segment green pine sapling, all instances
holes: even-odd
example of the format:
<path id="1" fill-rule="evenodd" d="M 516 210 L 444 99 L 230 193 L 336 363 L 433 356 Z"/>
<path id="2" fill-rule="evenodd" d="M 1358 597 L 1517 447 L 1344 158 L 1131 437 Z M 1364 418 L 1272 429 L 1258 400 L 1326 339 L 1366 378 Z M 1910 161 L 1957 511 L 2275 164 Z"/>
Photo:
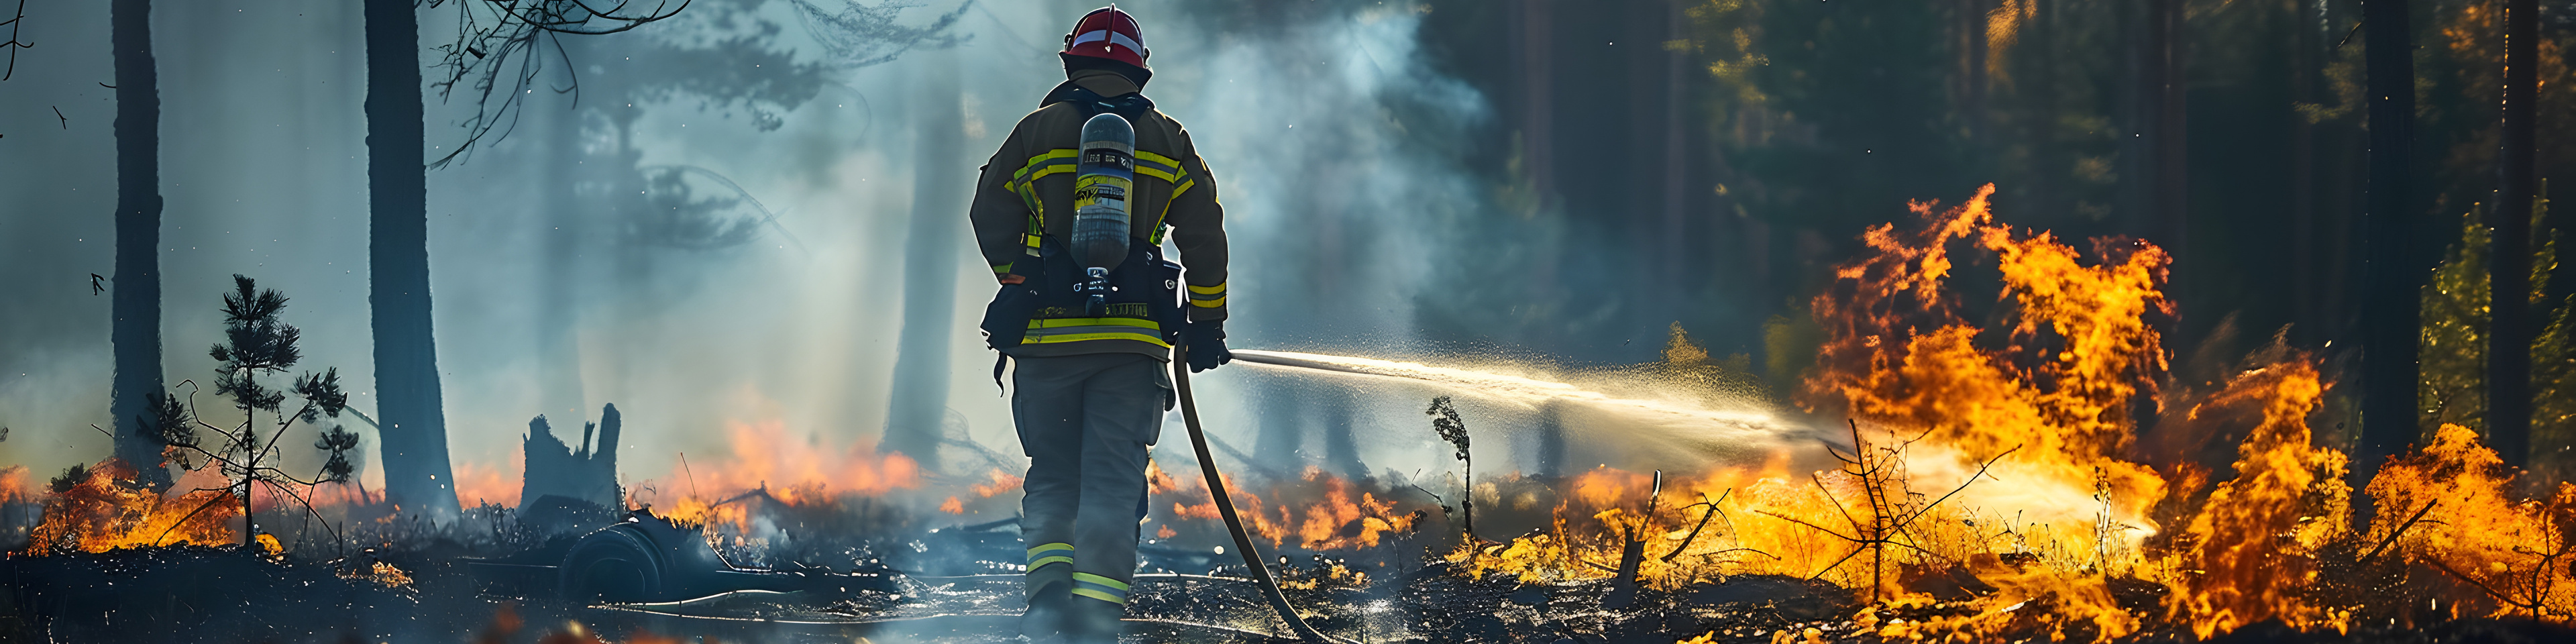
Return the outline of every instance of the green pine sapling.
<path id="1" fill-rule="evenodd" d="M 1449 396 L 1434 397 L 1425 414 L 1433 417 L 1432 421 L 1433 429 L 1445 441 L 1455 447 L 1457 458 L 1462 461 L 1462 471 L 1467 488 L 1461 499 L 1465 537 L 1471 542 L 1478 540 L 1473 531 L 1473 512 L 1472 507 L 1474 492 L 1472 480 L 1472 463 L 1469 447 L 1470 441 L 1462 417 L 1452 404 Z"/>
<path id="2" fill-rule="evenodd" d="M 243 415 L 240 425 L 223 427 L 204 422 L 193 410 L 193 393 L 185 405 L 177 396 L 165 394 L 153 404 L 154 422 L 168 451 L 188 470 L 216 464 L 231 483 L 226 487 L 238 496 L 245 519 L 244 545 L 249 544 L 256 531 L 251 506 L 252 494 L 259 485 L 303 505 L 308 513 L 315 514 L 308 493 L 320 484 L 347 481 L 353 469 L 345 454 L 356 447 L 358 436 L 335 425 L 322 433 L 314 446 L 332 455 L 311 480 L 295 478 L 279 467 L 278 441 L 298 420 L 310 426 L 326 416 L 336 418 L 347 407 L 348 395 L 341 389 L 335 368 L 288 378 L 286 391 L 260 381 L 262 377 L 284 373 L 300 360 L 300 330 L 278 319 L 288 299 L 275 289 L 260 290 L 253 279 L 235 274 L 235 291 L 224 295 L 225 343 L 213 345 L 208 354 L 219 363 L 215 393 L 228 397 Z M 210 431 L 220 439 L 211 450 L 203 445 L 195 429 Z M 291 412 L 282 411 L 290 390 L 302 403 Z M 270 427 L 263 428 L 258 412 L 276 414 Z M 302 487 L 308 494 L 300 494 L 289 484 Z"/>

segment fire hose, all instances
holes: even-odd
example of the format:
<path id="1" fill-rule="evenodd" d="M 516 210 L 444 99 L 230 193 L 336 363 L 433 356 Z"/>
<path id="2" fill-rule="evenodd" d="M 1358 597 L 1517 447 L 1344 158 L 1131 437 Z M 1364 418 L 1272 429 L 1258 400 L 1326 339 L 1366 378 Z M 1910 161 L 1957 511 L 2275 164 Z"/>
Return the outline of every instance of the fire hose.
<path id="1" fill-rule="evenodd" d="M 1306 623 L 1286 597 L 1255 549 L 1254 543 L 1235 510 L 1221 474 L 1210 451 L 1196 409 L 1188 378 L 1187 344 L 1175 344 L 1171 364 L 1180 410 L 1208 489 L 1246 564 L 1249 573 L 1261 588 L 1270 606 L 1300 639 L 1307 642 L 1336 643 Z"/>

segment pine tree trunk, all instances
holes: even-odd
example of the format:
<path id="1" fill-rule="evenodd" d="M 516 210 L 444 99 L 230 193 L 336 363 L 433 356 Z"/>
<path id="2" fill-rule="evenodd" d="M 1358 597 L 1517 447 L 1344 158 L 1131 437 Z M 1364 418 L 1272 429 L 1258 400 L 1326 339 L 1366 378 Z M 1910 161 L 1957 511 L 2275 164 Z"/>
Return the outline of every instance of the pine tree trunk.
<path id="1" fill-rule="evenodd" d="M 2489 210 L 2492 234 L 2488 256 L 2491 299 L 2487 375 L 2487 415 L 2488 441 L 2507 465 L 2526 466 L 2529 454 L 2532 407 L 2530 351 L 2537 327 L 2530 304 L 2531 220 L 2534 205 L 2535 159 L 2536 48 L 2538 44 L 2536 0 L 2505 0 L 2505 35 L 2499 187 Z"/>
<path id="2" fill-rule="evenodd" d="M 963 130 L 961 96 L 955 73 L 955 53 L 941 52 L 931 56 L 919 102 L 916 179 L 913 214 L 905 250 L 902 326 L 883 442 L 883 448 L 910 456 L 925 472 L 940 472 L 938 449 L 943 438 L 950 379 L 950 339 L 953 333 L 959 233 L 964 211 L 959 197 L 968 192 L 974 180 L 963 171 Z"/>
<path id="3" fill-rule="evenodd" d="M 150 25 L 150 0 L 116 0 L 111 7 L 113 62 L 117 110 L 113 125 L 117 149 L 118 192 L 115 218 L 116 242 L 111 334 L 114 356 L 110 410 L 117 431 L 113 440 L 115 456 L 136 468 L 146 482 L 158 488 L 172 482 L 160 455 L 163 446 L 147 404 L 163 390 L 160 326 L 161 284 L 157 257 L 163 200 L 157 190 L 159 101 Z"/>
<path id="4" fill-rule="evenodd" d="M 2148 136 L 2153 181 L 2149 203 L 2152 213 L 2153 241 L 2168 250 L 2176 260 L 2177 273 L 2187 272 L 2188 265 L 2182 261 L 2188 250 L 2186 128 L 2187 116 L 2183 33 L 2184 21 L 2183 0 L 2154 0 L 2150 1 L 2150 49 L 2146 52 L 2149 75 L 2152 123 Z"/>
<path id="5" fill-rule="evenodd" d="M 545 223 L 539 260 L 534 321 L 538 359 L 540 408 L 550 411 L 569 411 L 579 415 L 587 406 L 581 366 L 582 357 L 576 332 L 581 318 L 579 240 L 584 230 L 584 205 L 575 192 L 582 181 L 581 115 L 569 102 L 542 107 L 545 147 L 532 155 L 541 164 L 538 202 L 543 211 L 537 217 Z M 577 43 L 587 39 L 565 39 Z"/>
<path id="6" fill-rule="evenodd" d="M 417 21 L 412 0 L 367 0 L 365 6 L 368 82 L 365 104 L 370 188 L 370 294 L 376 382 L 387 499 L 406 514 L 445 523 L 459 514 L 448 452 L 432 330 L 426 238 L 426 195 L 423 111 Z"/>
<path id="7" fill-rule="evenodd" d="M 2316 243 L 2323 230 L 2317 223 L 2314 193 L 2315 159 L 2314 126 L 2303 114 L 2291 115 L 2290 208 L 2291 232 L 2290 249 L 2293 319 L 2307 338 L 2332 337 L 2322 303 L 2322 286 L 2316 276 Z M 2285 0 L 2290 18 L 2291 53 L 2288 57 L 2292 101 L 2315 102 L 2315 71 L 2318 43 L 2316 7 L 2302 0 Z"/>
<path id="8" fill-rule="evenodd" d="M 2365 0 L 2363 7 L 2369 138 L 2364 254 L 2366 259 L 2361 316 L 2364 350 L 2363 450 L 2354 475 L 2366 481 L 2383 457 L 2399 453 L 2419 437 L 2416 406 L 2422 271 L 2413 248 L 2415 231 L 2410 179 L 2414 112 L 2414 77 L 2408 8 L 2404 0 Z"/>

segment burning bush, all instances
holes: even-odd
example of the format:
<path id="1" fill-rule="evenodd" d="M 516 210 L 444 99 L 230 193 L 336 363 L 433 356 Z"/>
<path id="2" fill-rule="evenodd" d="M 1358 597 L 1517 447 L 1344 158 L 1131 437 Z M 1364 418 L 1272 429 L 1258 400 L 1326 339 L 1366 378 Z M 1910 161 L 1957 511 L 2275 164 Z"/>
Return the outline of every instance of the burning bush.
<path id="1" fill-rule="evenodd" d="M 160 546 L 181 543 L 212 545 L 237 541 L 229 522 L 238 516 L 238 505 L 218 502 L 231 497 L 224 490 L 197 490 L 170 498 L 138 480 L 136 469 L 112 457 L 89 467 L 76 466 L 53 483 L 52 494 L 45 499 L 43 521 L 31 534 L 27 553 L 40 556 L 60 552 L 103 552 L 120 548 Z"/>
<path id="2" fill-rule="evenodd" d="M 2576 535 L 2576 484 L 2560 483 L 2548 500 L 2516 500 L 2512 475 L 2493 450 L 2481 444 L 2475 432 L 2459 425 L 2445 423 L 2423 449 L 2388 462 L 2366 488 L 2382 513 L 2370 532 L 2378 543 L 2393 539 L 2394 551 L 2408 561 L 2434 568 L 2480 590 L 2482 595 L 2445 602 L 2455 615 L 2526 615 L 2563 623 L 2576 618 L 2576 570 L 2570 569 L 2571 535 Z M 2423 518 L 2437 512 L 2437 521 Z"/>
<path id="3" fill-rule="evenodd" d="M 1800 476 L 1777 467 L 1693 473 L 1678 478 L 1681 503 L 1657 503 L 1642 474 L 1603 469 L 1580 476 L 1544 532 L 1451 556 L 1473 574 L 1505 573 L 1530 581 L 1629 576 L 1666 589 L 1756 572 L 1835 581 L 1871 604 L 1858 616 L 1862 626 L 1890 639 L 1973 639 L 2008 634 L 2106 640 L 2138 632 L 2157 616 L 2204 638 L 2270 619 L 2302 630 L 2350 627 L 2354 609 L 2318 599 L 2315 590 L 2331 559 L 2355 551 L 2344 454 L 2315 445 L 2308 421 L 2328 389 L 2312 358 L 2284 348 L 2267 349 L 2216 393 L 2166 397 L 2193 424 L 2207 411 L 2249 425 L 2226 481 L 2186 462 L 2165 473 L 2137 460 L 2135 406 L 2162 391 L 2168 368 L 2158 325 L 2175 313 L 2162 292 L 2169 256 L 2143 241 L 2099 241 L 2091 263 L 2047 232 L 2019 232 L 1993 219 L 1990 185 L 1956 208 L 1913 205 L 1925 225 L 1909 231 L 1885 224 L 1867 232 L 1872 255 L 1837 269 L 1837 283 L 1811 305 L 1825 337 L 1799 402 L 1852 417 L 1849 445 L 1831 448 L 1844 467 Z M 2576 594 L 2567 575 L 2566 526 L 2576 520 L 2576 486 L 2549 503 L 2511 503 L 2491 454 L 2458 429 L 2419 455 L 2393 464 L 2370 489 L 2383 508 L 2423 508 L 2435 495 L 2473 506 L 2476 525 L 2423 529 L 2399 542 L 2404 556 L 2439 566 L 2486 592 L 2493 612 L 2566 616 Z M 1947 283 L 1957 275 L 1959 242 L 1990 254 L 2000 282 L 2000 335 L 1967 321 Z M 2163 600 L 2120 599 L 2114 587 L 2164 586 Z M 2371 535 L 2395 534 L 2395 521 L 2384 519 Z M 2452 491 L 2439 483 L 2455 477 L 2475 483 Z M 2166 535 L 2158 517 L 2181 527 Z"/>

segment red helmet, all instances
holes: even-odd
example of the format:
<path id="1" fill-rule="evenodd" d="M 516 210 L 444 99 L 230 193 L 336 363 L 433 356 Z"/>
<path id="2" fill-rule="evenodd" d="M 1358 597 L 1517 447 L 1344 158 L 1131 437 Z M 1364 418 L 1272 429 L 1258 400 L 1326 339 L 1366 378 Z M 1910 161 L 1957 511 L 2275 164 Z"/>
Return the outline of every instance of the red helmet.
<path id="1" fill-rule="evenodd" d="M 1071 32 L 1065 35 L 1065 48 L 1061 53 L 1065 55 L 1094 57 L 1118 61 L 1141 68 L 1146 67 L 1146 61 L 1150 56 L 1150 49 L 1146 47 L 1137 22 L 1128 14 L 1112 5 L 1089 12 L 1078 21 Z"/>

